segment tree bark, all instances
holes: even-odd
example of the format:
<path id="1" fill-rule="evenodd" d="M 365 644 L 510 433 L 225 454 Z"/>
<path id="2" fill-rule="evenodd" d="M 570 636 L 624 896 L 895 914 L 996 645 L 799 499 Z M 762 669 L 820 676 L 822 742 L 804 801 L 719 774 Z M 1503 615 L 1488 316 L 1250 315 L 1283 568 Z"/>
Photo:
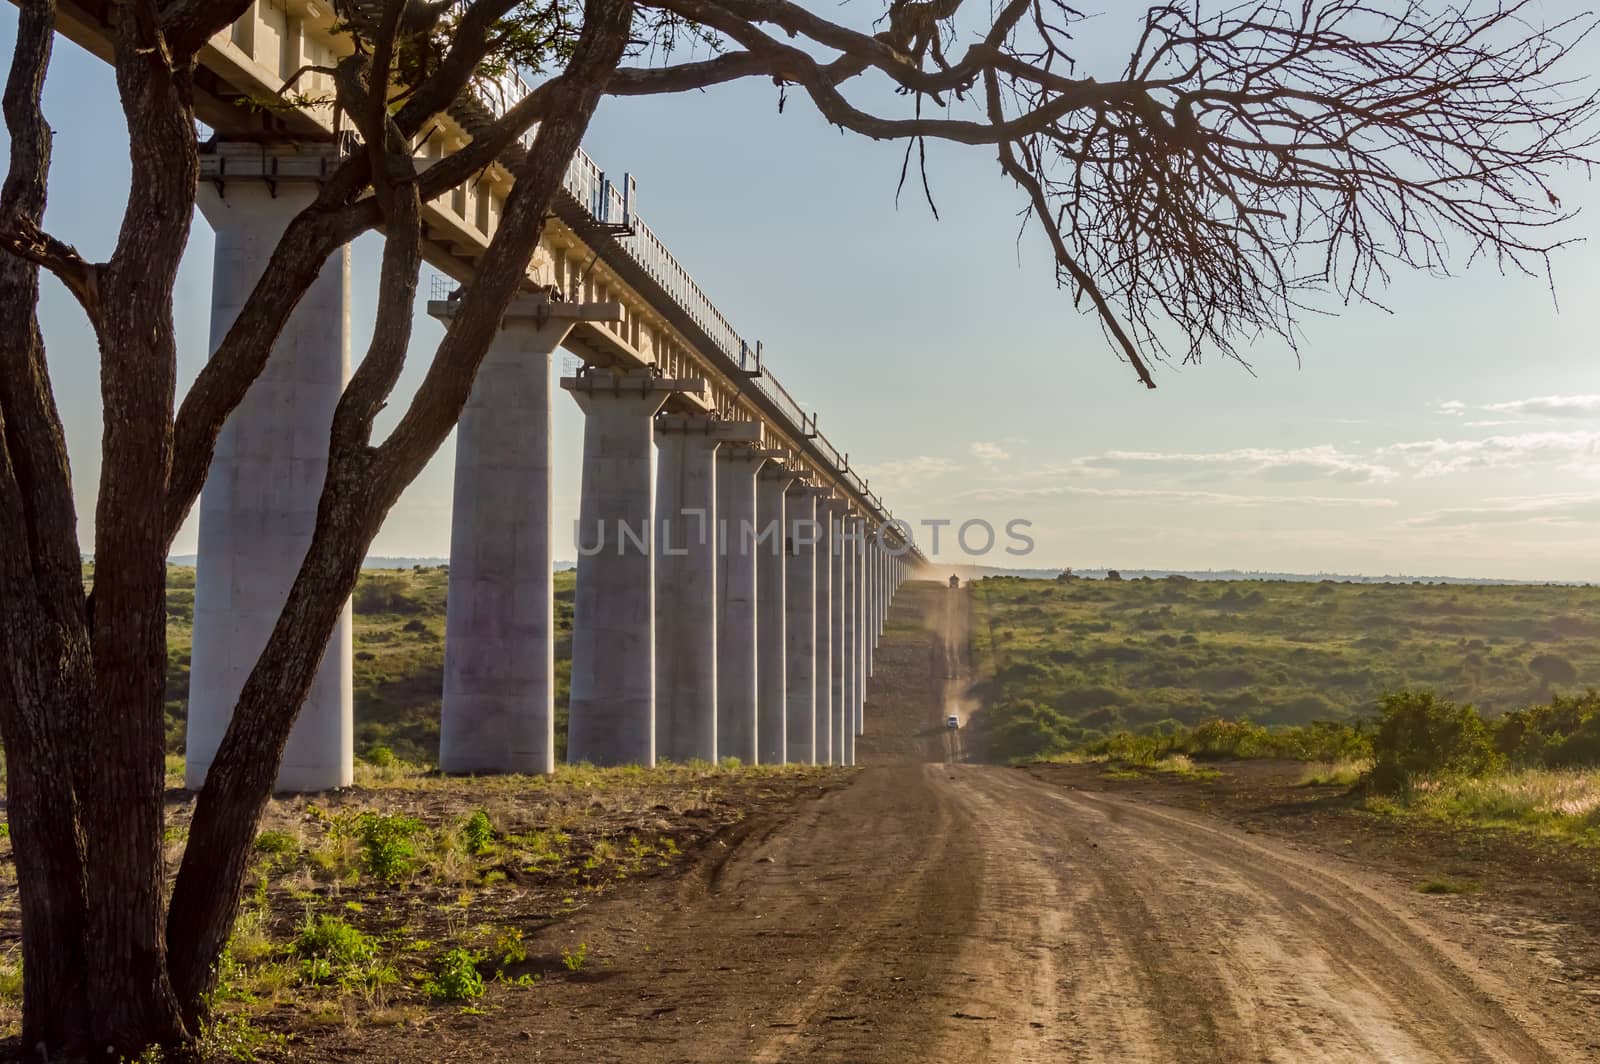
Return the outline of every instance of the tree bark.
<path id="1" fill-rule="evenodd" d="M 8 755 L 7 802 L 20 899 L 24 968 L 23 1045 L 73 1053 L 87 1047 L 88 1033 L 84 973 L 85 878 L 70 752 L 56 739 L 63 729 L 72 732 L 81 708 L 92 700 L 92 671 L 84 613 L 85 600 L 76 540 L 59 532 L 76 524 L 65 438 L 51 392 L 42 336 L 37 324 L 38 266 L 7 255 L 0 263 L 0 540 L 9 546 L 0 553 L 0 738 Z M 38 225 L 45 209 L 51 135 L 39 104 L 54 35 L 54 0 L 27 0 L 19 6 L 17 43 L 2 102 L 11 142 L 10 163 L 0 200 L 5 215 Z"/>
<path id="2" fill-rule="evenodd" d="M 172 307 L 176 275 L 191 224 L 199 170 L 188 62 L 174 62 L 162 35 L 155 0 L 130 0 L 119 7 L 116 46 L 117 83 L 130 135 L 131 184 L 121 229 L 111 258 L 99 271 L 100 314 L 94 324 L 100 351 L 104 431 L 96 519 L 96 573 L 91 628 L 96 686 L 84 736 L 87 755 L 77 779 L 88 868 L 88 985 L 95 1043 L 132 1057 L 151 1044 L 176 1044 L 188 1040 L 166 965 L 163 838 L 166 533 L 162 504 L 171 463 L 176 354 Z"/>

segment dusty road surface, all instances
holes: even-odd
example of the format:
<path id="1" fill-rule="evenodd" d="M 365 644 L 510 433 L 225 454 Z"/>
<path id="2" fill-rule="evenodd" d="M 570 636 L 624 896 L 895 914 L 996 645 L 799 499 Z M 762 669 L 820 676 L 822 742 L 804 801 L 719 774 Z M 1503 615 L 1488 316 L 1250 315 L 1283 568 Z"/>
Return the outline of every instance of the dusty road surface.
<path id="1" fill-rule="evenodd" d="M 1059 788 L 1012 769 L 961 762 L 942 718 L 970 712 L 966 593 L 922 585 L 901 596 L 880 656 L 861 754 L 869 764 L 849 782 L 785 818 L 748 821 L 710 847 L 688 877 L 653 882 L 553 928 L 542 948 L 587 943 L 591 959 L 580 975 L 529 991 L 484 1015 L 446 1019 L 423 1035 L 402 1030 L 319 1047 L 321 1058 L 460 1061 L 805 1062 L 1339 1062 L 1600 1061 L 1600 1024 L 1593 998 L 1504 941 L 1482 919 L 1318 851 L 1239 831 L 1211 818 L 1109 794 Z"/>

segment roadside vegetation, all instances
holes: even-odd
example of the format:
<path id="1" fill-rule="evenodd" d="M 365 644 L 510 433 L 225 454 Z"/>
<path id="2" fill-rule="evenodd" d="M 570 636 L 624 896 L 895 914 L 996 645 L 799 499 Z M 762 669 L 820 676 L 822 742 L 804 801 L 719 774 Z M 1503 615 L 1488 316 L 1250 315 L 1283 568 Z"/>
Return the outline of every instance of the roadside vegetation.
<path id="1" fill-rule="evenodd" d="M 1371 813 L 1529 831 L 1600 846 L 1600 591 L 1591 587 L 1207 582 L 1176 578 L 1118 581 L 987 579 L 974 584 L 974 646 L 986 675 L 988 707 L 973 720 L 975 738 L 988 755 L 1001 760 L 1098 760 L 1112 773 L 1144 772 L 1196 778 L 1219 760 L 1271 758 L 1305 762 L 1300 785 L 1353 790 Z"/>

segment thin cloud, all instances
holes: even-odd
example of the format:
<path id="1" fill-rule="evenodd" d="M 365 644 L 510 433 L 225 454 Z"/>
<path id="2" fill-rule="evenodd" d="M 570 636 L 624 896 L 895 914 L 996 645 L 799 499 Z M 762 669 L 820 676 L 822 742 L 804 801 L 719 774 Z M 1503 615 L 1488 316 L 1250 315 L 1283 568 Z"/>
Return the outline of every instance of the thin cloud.
<path id="1" fill-rule="evenodd" d="M 1518 417 L 1544 417 L 1548 418 L 1593 417 L 1600 416 L 1600 395 L 1552 395 L 1505 402 L 1486 404 L 1482 409 L 1490 412 Z"/>
<path id="2" fill-rule="evenodd" d="M 1582 431 L 1548 431 L 1495 435 L 1474 440 L 1450 440 L 1438 439 L 1395 444 L 1382 448 L 1381 453 L 1403 460 L 1420 476 L 1439 476 L 1472 470 L 1513 468 L 1537 464 L 1556 463 L 1582 475 L 1590 475 L 1600 457 L 1600 432 Z"/>
<path id="3" fill-rule="evenodd" d="M 1540 496 L 1512 497 L 1486 500 L 1483 506 L 1439 509 L 1403 522 L 1410 527 L 1439 528 L 1461 528 L 1490 525 L 1531 524 L 1554 526 L 1588 526 L 1600 520 L 1600 494 L 1555 494 Z"/>
<path id="4" fill-rule="evenodd" d="M 1389 508 L 1398 505 L 1395 499 L 1370 497 L 1342 497 L 1307 495 L 1272 496 L 1168 489 L 1101 488 L 1073 485 L 1052 485 L 1036 488 L 988 488 L 967 492 L 958 497 L 979 501 L 992 502 L 1059 497 L 1084 497 L 1112 500 L 1178 502 L 1241 507 L 1269 507 L 1298 505 L 1322 507 Z"/>
<path id="5" fill-rule="evenodd" d="M 959 464 L 947 458 L 924 455 L 918 455 L 905 458 L 884 460 L 863 468 L 875 488 L 880 486 L 889 490 L 905 490 L 927 481 L 953 472 L 961 468 Z"/>
<path id="6" fill-rule="evenodd" d="M 1010 455 L 999 443 L 979 441 L 971 444 L 970 449 L 972 455 L 981 461 L 988 462 L 997 462 L 1009 460 Z"/>
<path id="7" fill-rule="evenodd" d="M 1225 452 L 1175 453 L 1131 451 L 1114 451 L 1082 460 L 1086 466 L 1104 471 L 1166 474 L 1201 480 L 1246 479 L 1285 483 L 1329 480 L 1341 483 L 1377 483 L 1392 480 L 1398 475 L 1394 469 L 1347 452 L 1330 444 L 1313 447 L 1285 449 L 1243 448 Z"/>

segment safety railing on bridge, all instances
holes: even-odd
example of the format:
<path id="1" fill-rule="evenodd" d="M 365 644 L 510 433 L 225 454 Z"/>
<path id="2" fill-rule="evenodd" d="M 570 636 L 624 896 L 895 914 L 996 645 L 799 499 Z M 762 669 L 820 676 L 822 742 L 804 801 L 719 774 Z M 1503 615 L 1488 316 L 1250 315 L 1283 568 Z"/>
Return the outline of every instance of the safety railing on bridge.
<path id="1" fill-rule="evenodd" d="M 615 237 L 617 245 L 746 377 L 752 388 L 760 392 L 789 423 L 785 428 L 799 439 L 806 440 L 832 464 L 837 475 L 886 517 L 890 512 L 848 463 L 848 458 L 818 431 L 816 413 L 808 413 L 764 364 L 760 345 L 746 342 L 654 232 L 637 215 L 634 183 L 626 173 L 619 186 L 581 148 L 569 163 L 564 182 L 565 189 L 598 227 Z M 479 87 L 480 101 L 498 117 L 532 91 L 530 86 L 516 73 L 508 72 Z M 530 131 L 522 140 L 530 148 L 534 134 Z"/>

